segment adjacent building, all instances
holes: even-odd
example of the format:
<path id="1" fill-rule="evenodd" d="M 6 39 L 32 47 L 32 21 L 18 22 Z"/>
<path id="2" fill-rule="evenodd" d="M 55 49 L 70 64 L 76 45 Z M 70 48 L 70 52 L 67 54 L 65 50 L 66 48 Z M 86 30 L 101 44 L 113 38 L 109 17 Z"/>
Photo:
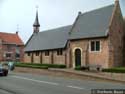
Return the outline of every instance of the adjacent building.
<path id="1" fill-rule="evenodd" d="M 123 57 L 125 57 L 125 41 L 123 45 L 124 45 L 124 50 L 123 48 L 124 52 L 123 50 L 124 54 L 123 52 Z M 125 16 L 124 18 L 124 33 L 125 31 Z M 124 41 L 125 39 L 125 33 L 124 35 Z M 124 61 L 122 62 L 125 62 L 125 60 L 124 58 Z M 124 65 L 125 67 L 125 63 L 124 63 Z"/>
<path id="2" fill-rule="evenodd" d="M 3 61 L 16 61 L 23 62 L 24 54 L 24 44 L 18 34 L 18 32 L 15 33 L 17 34 L 12 33 L 8 33 L 0 32 L 0 62 Z"/>
<path id="3" fill-rule="evenodd" d="M 116 0 L 115 4 L 103 7 L 89 12 L 83 13 L 79 12 L 78 16 L 73 24 L 73 25 L 66 26 L 50 30 L 40 32 L 39 28 L 40 26 L 38 18 L 38 12 L 36 13 L 36 17 L 35 21 L 33 25 L 33 33 L 29 40 L 28 41 L 25 46 L 25 56 L 24 61 L 28 63 L 32 63 L 57 64 L 64 64 L 69 68 L 74 68 L 77 66 L 99 65 L 103 68 L 108 68 L 118 66 L 123 66 L 124 56 L 124 43 L 125 31 L 123 31 L 123 19 L 120 7 L 119 2 L 120 1 Z"/>

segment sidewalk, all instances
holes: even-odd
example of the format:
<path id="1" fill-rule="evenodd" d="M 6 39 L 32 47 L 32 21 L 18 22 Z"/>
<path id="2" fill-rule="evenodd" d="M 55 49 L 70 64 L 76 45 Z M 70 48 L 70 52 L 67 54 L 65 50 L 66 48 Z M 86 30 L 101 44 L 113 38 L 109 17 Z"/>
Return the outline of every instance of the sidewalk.
<path id="1" fill-rule="evenodd" d="M 120 82 L 124 82 L 125 84 L 125 73 L 112 73 L 98 72 L 92 72 L 86 71 L 88 72 L 82 71 L 77 71 L 73 69 L 48 69 L 54 71 L 55 71 L 68 73 L 82 76 L 90 77 L 104 80 L 108 80 Z"/>
<path id="2" fill-rule="evenodd" d="M 97 72 L 83 71 L 77 71 L 73 69 L 57 69 L 53 68 L 45 69 L 36 69 L 28 68 L 16 67 L 14 71 L 17 72 L 25 73 L 29 73 L 41 75 L 46 75 L 61 76 L 68 77 L 73 78 L 71 77 L 79 78 L 84 79 L 82 78 L 92 79 L 97 80 L 95 79 L 100 80 L 114 81 L 116 82 L 125 83 L 125 74 L 121 73 L 111 73 Z"/>

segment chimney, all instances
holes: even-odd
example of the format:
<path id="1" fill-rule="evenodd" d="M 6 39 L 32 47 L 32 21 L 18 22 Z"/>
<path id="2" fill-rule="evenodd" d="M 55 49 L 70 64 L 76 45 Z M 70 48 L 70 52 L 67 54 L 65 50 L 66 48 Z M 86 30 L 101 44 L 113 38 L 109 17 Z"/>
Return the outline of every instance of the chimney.
<path id="1" fill-rule="evenodd" d="M 83 13 L 80 11 L 79 10 L 78 15 L 81 15 Z"/>
<path id="2" fill-rule="evenodd" d="M 16 33 L 17 35 L 19 31 L 19 24 L 17 24 L 17 28 Z"/>
<path id="3" fill-rule="evenodd" d="M 18 31 L 16 31 L 17 36 L 18 35 Z"/>

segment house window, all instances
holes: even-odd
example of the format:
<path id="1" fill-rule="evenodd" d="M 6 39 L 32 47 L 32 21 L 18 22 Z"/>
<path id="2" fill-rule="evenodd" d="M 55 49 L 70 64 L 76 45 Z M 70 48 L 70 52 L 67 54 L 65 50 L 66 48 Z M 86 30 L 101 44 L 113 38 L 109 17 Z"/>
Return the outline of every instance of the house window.
<path id="1" fill-rule="evenodd" d="M 36 52 L 36 56 L 39 56 L 39 52 Z"/>
<path id="2" fill-rule="evenodd" d="M 93 40 L 91 43 L 91 51 L 95 51 L 95 42 Z"/>
<path id="3" fill-rule="evenodd" d="M 6 58 L 10 58 L 11 56 L 11 54 L 10 53 L 6 53 Z"/>
<path id="4" fill-rule="evenodd" d="M 30 56 L 30 53 L 28 51 L 27 55 Z"/>
<path id="5" fill-rule="evenodd" d="M 45 56 L 49 56 L 49 51 L 45 51 Z"/>
<path id="6" fill-rule="evenodd" d="M 17 58 L 20 58 L 20 54 L 18 53 L 17 52 L 15 57 Z"/>
<path id="7" fill-rule="evenodd" d="M 7 49 L 8 51 L 12 50 L 13 46 L 11 45 L 7 45 Z"/>
<path id="8" fill-rule="evenodd" d="M 58 49 L 57 51 L 57 55 L 62 55 L 63 53 L 62 49 Z"/>
<path id="9" fill-rule="evenodd" d="M 100 41 L 91 41 L 90 50 L 93 51 L 100 51 Z"/>

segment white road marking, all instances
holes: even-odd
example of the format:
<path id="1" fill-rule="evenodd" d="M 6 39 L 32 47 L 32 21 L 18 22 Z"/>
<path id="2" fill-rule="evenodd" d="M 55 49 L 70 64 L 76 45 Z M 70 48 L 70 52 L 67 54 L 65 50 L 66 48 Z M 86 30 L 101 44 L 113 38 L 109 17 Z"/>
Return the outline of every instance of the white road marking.
<path id="1" fill-rule="evenodd" d="M 77 86 L 67 86 L 67 87 L 76 89 L 80 89 L 81 90 L 86 88 L 82 88 Z"/>
<path id="2" fill-rule="evenodd" d="M 51 82 L 38 80 L 28 78 L 20 76 L 12 76 L 10 77 L 21 79 L 27 80 L 35 82 L 47 84 L 54 85 L 59 85 L 59 83 Z M 84 88 L 83 88 L 76 86 L 67 85 L 65 86 L 71 88 L 81 90 L 86 89 Z"/>
<path id="3" fill-rule="evenodd" d="M 15 76 L 10 76 L 12 77 L 22 79 L 32 81 L 40 83 L 43 83 L 53 85 L 60 85 L 58 83 L 50 82 L 38 80 L 26 78 L 27 77 Z"/>

